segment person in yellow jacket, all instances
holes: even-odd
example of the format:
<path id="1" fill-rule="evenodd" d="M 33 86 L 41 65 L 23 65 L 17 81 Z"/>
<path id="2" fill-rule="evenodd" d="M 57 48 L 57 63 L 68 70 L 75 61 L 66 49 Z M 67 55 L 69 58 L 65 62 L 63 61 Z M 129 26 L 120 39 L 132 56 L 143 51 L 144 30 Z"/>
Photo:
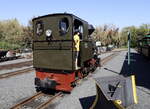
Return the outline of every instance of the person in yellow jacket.
<path id="1" fill-rule="evenodd" d="M 75 58 L 75 69 L 79 69 L 78 64 L 78 60 L 80 48 L 80 35 L 79 37 L 80 33 L 79 31 L 76 31 L 73 38 L 74 42 L 74 46 Z"/>

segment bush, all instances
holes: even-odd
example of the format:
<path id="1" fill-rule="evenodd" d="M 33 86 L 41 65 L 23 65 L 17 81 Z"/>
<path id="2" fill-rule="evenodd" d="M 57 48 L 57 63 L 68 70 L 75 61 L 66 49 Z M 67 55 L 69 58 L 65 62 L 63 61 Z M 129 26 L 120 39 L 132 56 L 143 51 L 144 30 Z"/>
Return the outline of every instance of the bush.
<path id="1" fill-rule="evenodd" d="M 15 50 L 21 48 L 21 46 L 17 44 L 11 44 L 7 42 L 0 42 L 0 49 L 9 50 Z"/>

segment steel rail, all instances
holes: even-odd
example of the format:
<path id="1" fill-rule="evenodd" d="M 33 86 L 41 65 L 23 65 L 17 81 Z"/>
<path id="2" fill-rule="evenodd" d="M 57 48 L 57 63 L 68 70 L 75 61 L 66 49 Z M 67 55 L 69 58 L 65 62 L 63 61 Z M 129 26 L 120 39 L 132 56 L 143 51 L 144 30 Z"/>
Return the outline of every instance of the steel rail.
<path id="1" fill-rule="evenodd" d="M 31 97 L 21 102 L 10 108 L 11 109 L 20 109 L 21 107 L 22 106 L 26 104 L 27 103 L 28 103 L 33 100 L 39 97 L 45 95 L 43 94 L 45 93 L 39 92 L 37 93 Z"/>
<path id="2" fill-rule="evenodd" d="M 34 63 L 31 61 L 25 61 L 27 62 L 14 63 L 12 64 L 0 65 L 0 70 L 8 69 L 17 68 L 18 68 L 26 66 L 30 66 Z"/>
<path id="3" fill-rule="evenodd" d="M 1 74 L 0 75 L 0 79 L 6 78 L 17 75 L 30 72 L 35 70 L 34 69 L 33 67 L 30 67 L 25 69 L 19 70 L 12 72 Z M 105 64 L 115 56 L 121 51 L 116 51 L 118 52 L 115 52 L 112 54 L 108 56 L 101 60 L 100 64 L 102 64 L 99 66 L 103 66 Z"/>
<path id="4" fill-rule="evenodd" d="M 32 101 L 43 96 L 46 96 L 50 97 L 48 101 L 47 99 L 47 101 L 40 104 L 36 107 L 33 108 L 36 109 L 43 109 L 49 106 L 52 102 L 54 100 L 59 97 L 63 96 L 63 94 L 64 93 L 60 92 L 55 95 L 48 95 L 41 92 L 40 92 L 38 93 L 37 93 L 31 97 L 21 102 L 10 108 L 11 109 L 19 109 L 23 108 L 24 105 L 26 105 L 31 102 L 32 104 Z"/>
<path id="5" fill-rule="evenodd" d="M 59 97 L 63 96 L 63 94 L 64 93 L 60 92 L 50 98 L 47 102 L 43 103 L 36 108 L 37 109 L 44 109 L 50 105 L 54 99 L 55 99 Z"/>
<path id="6" fill-rule="evenodd" d="M 19 103 L 11 108 L 9 109 L 22 109 L 20 108 L 24 106 L 22 105 L 24 105 L 31 102 L 35 99 L 44 95 L 49 96 L 50 96 L 49 100 L 47 100 L 47 101 L 42 103 L 35 108 L 36 109 L 43 109 L 49 106 L 52 102 L 54 100 L 59 97 L 63 96 L 63 94 L 64 93 L 60 92 L 53 96 L 47 95 L 41 92 L 38 93 L 29 98 L 25 100 L 20 103 Z M 109 61 L 114 57 L 118 55 L 119 53 L 119 51 L 116 52 L 108 56 L 101 60 L 101 64 L 103 65 L 107 63 Z"/>
<path id="7" fill-rule="evenodd" d="M 119 54 L 120 51 L 118 51 L 102 59 L 100 65 L 101 63 L 101 66 L 105 65 L 106 63 Z"/>
<path id="8" fill-rule="evenodd" d="M 106 57 L 101 60 L 100 61 L 100 66 L 98 67 L 101 67 L 111 60 L 113 58 L 118 55 L 119 55 L 120 51 L 115 51 L 114 53 Z M 82 79 L 79 79 L 77 80 L 76 81 L 77 84 L 81 84 Z M 90 75 L 89 75 L 84 78 L 89 78 Z"/>
<path id="9" fill-rule="evenodd" d="M 0 75 L 0 79 L 6 78 L 17 75 L 25 73 L 28 73 L 35 70 L 34 69 L 33 67 L 28 67 L 30 68 L 24 68 L 26 69 L 19 70 L 12 72 L 1 74 Z"/>
<path id="10" fill-rule="evenodd" d="M 117 52 L 126 51 L 128 50 L 125 48 L 121 48 L 123 49 L 114 49 L 110 51 L 101 52 L 100 54 L 105 54 L 113 52 Z"/>

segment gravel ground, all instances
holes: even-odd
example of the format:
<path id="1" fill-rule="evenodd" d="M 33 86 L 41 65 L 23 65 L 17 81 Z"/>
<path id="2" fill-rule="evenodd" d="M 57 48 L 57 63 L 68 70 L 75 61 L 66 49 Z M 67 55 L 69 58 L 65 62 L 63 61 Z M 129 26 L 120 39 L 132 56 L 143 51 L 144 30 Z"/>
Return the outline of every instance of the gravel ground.
<path id="1" fill-rule="evenodd" d="M 81 84 L 73 89 L 70 95 L 65 96 L 60 102 L 59 105 L 57 105 L 53 108 L 58 109 L 62 109 L 63 106 L 63 109 L 82 109 L 81 103 L 79 99 L 83 99 L 82 98 L 96 95 L 96 92 L 95 83 L 93 79 L 93 78 L 103 76 L 101 77 L 106 76 L 110 76 L 110 74 L 105 71 L 103 67 L 101 68 L 97 68 L 95 72 L 93 73 L 95 74 L 90 74 L 88 77 L 88 78 L 83 79 L 81 82 Z M 107 54 L 103 54 L 101 57 L 101 58 L 105 58 L 107 56 L 113 54 L 111 53 L 105 53 Z M 119 57 L 121 57 L 123 57 L 119 55 L 119 56 L 118 55 L 115 59 Z M 110 64 L 106 64 L 105 66 L 109 65 Z M 120 66 L 121 68 L 121 64 L 119 64 Z M 112 62 L 114 60 L 113 58 Z M 119 59 L 118 59 L 118 60 L 122 61 Z M 114 75 L 114 73 L 111 74 Z M 51 107 L 52 106 L 48 107 L 51 108 Z M 122 60 L 124 60 L 123 58 Z M 119 69 L 118 70 L 119 72 Z"/>
<path id="2" fill-rule="evenodd" d="M 121 72 L 126 55 L 127 51 L 122 51 L 121 53 L 110 61 L 104 66 L 100 69 L 99 68 L 94 72 L 95 73 L 91 75 L 86 79 L 82 80 L 81 84 L 73 89 L 73 90 L 70 95 L 65 96 L 60 102 L 59 100 L 59 104 L 51 106 L 49 106 L 49 108 L 62 109 L 63 106 L 63 109 L 82 109 L 81 102 L 80 103 L 81 98 L 92 96 L 96 95 L 96 92 L 95 83 L 92 78 L 108 76 L 112 76 L 117 75 Z M 137 92 L 139 103 L 132 108 L 136 109 L 150 109 L 150 90 L 146 88 L 139 86 L 137 86 Z M 132 52 L 135 52 L 133 49 Z"/>
<path id="3" fill-rule="evenodd" d="M 23 99 L 32 95 L 34 94 L 32 93 L 35 93 L 34 85 L 34 81 L 35 73 L 33 72 L 29 72 L 31 73 L 23 74 L 19 75 L 4 79 L 0 79 L 0 109 L 8 109 L 19 101 Z M 0 64 L 1 65 L 13 64 L 23 62 L 33 60 L 31 59 L 27 59 L 23 58 L 25 59 L 20 59 L 8 61 L 2 62 Z M 0 70 L 0 74 L 2 74 L 18 70 L 23 70 L 21 69 L 29 68 L 29 65 L 28 67 L 16 68 L 11 69 L 7 70 Z M 31 65 L 30 67 L 32 67 Z"/>
<path id="4" fill-rule="evenodd" d="M 55 103 L 55 104 L 49 106 L 50 109 L 82 109 L 81 102 L 81 98 L 86 97 L 92 96 L 96 95 L 96 92 L 95 83 L 93 79 L 93 78 L 100 77 L 115 75 L 117 75 L 121 72 L 124 60 L 125 60 L 126 51 L 122 51 L 121 53 L 106 64 L 101 68 L 97 68 L 95 72 L 94 73 L 89 75 L 88 78 L 83 79 L 81 82 L 81 84 L 76 87 L 72 90 L 71 94 L 65 95 L 60 101 Z M 0 109 L 8 109 L 15 104 L 28 97 L 32 96 L 35 92 L 34 83 L 34 79 L 35 75 L 32 71 L 31 73 L 24 74 L 9 78 L 10 79 L 1 79 L 0 82 Z M 138 85 L 140 86 L 137 86 L 137 93 L 139 101 L 139 104 L 135 105 L 134 109 L 150 109 L 150 92 L 149 88 L 142 86 Z M 112 53 L 108 54 L 106 53 L 101 56 L 103 59 L 106 55 L 110 55 Z"/>
<path id="5" fill-rule="evenodd" d="M 28 73 L 19 75 L 4 79 L 0 79 L 0 109 L 8 109 L 14 105 L 15 104 L 31 96 L 35 93 L 36 93 L 34 84 L 34 80 L 35 74 L 34 72 L 32 72 Z M 9 61 L 0 63 L 0 65 L 8 64 L 17 63 L 25 61 L 29 61 L 29 59 L 19 59 L 17 60 Z M 1 70 L 0 73 L 1 74 L 12 71 L 20 70 L 25 68 L 27 67 L 22 67 L 24 68 L 17 68 L 9 70 Z M 101 58 L 103 58 L 113 53 L 106 53 L 102 55 L 101 54 Z M 74 89 L 72 93 L 76 93 L 77 88 Z M 77 96 L 77 100 L 76 98 L 75 101 L 78 101 L 78 98 L 81 96 Z M 90 94 L 83 92 L 81 93 L 85 93 L 87 96 Z M 93 88 L 95 87 L 93 84 Z M 74 103 L 76 102 L 71 102 Z M 89 82 L 88 80 L 87 82 Z M 72 101 L 72 98 L 71 99 Z"/>
<path id="6" fill-rule="evenodd" d="M 34 81 L 35 73 L 33 72 L 29 73 L 28 73 L 12 77 L 5 79 L 0 79 L 0 109 L 8 109 L 14 105 L 15 104 L 19 102 L 27 97 L 31 96 L 36 92 L 34 86 Z"/>
<path id="7" fill-rule="evenodd" d="M 99 55 L 99 58 L 103 59 L 104 58 L 112 54 L 113 54 L 113 52 L 109 52 L 107 53 L 106 53 Z"/>
<path id="8" fill-rule="evenodd" d="M 21 70 L 28 68 L 32 67 L 31 68 L 34 66 L 26 66 L 28 67 L 15 68 L 7 70 L 0 70 L 0 74 L 3 74 L 16 71 Z"/>
<path id="9" fill-rule="evenodd" d="M 23 58 L 25 59 L 18 59 L 9 61 L 1 62 L 0 65 L 1 67 L 1 65 L 14 64 L 28 61 L 31 61 L 33 59 L 27 59 Z M 34 67 L 32 66 L 24 66 L 26 67 L 16 68 L 8 69 L 0 70 L 0 74 L 2 74 L 12 72 L 18 70 L 27 69 L 25 68 Z"/>

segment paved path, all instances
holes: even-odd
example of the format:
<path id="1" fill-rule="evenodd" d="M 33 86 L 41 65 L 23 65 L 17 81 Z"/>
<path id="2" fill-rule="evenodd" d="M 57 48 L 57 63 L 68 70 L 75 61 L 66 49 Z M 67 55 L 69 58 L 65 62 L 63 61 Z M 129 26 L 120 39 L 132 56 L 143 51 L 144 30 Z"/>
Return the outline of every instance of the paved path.
<path id="1" fill-rule="evenodd" d="M 121 53 L 110 61 L 104 66 L 100 69 L 98 68 L 95 72 L 94 74 L 90 75 L 88 79 L 83 79 L 81 85 L 77 86 L 71 93 L 71 94 L 63 98 L 59 103 L 55 104 L 52 106 L 50 106 L 51 108 L 60 109 L 64 108 L 62 109 L 85 109 L 86 105 L 89 105 L 87 104 L 83 104 L 85 105 L 85 108 L 82 104 L 84 103 L 82 97 L 83 98 L 88 97 L 92 97 L 97 94 L 96 93 L 95 83 L 93 79 L 94 78 L 99 77 L 112 76 L 119 75 L 121 74 L 126 76 L 129 75 L 126 71 L 127 71 L 127 62 L 126 58 L 127 51 L 122 51 Z M 137 81 L 136 79 L 137 87 L 137 93 L 139 101 L 139 104 L 135 105 L 134 108 L 135 109 L 150 109 L 150 92 L 149 88 L 150 84 L 149 81 L 150 79 L 145 79 L 150 77 L 149 75 L 148 77 L 148 72 L 150 72 L 150 70 L 148 66 L 150 65 L 146 60 L 144 62 L 144 58 L 138 54 L 133 50 L 132 51 L 132 60 L 131 64 L 133 68 L 130 70 L 136 75 Z M 136 66 L 139 67 L 135 70 Z M 137 57 L 134 55 L 138 55 Z M 139 66 L 136 65 L 139 64 Z M 147 71 L 142 71 L 145 70 Z M 139 76 L 142 75 L 144 76 Z M 134 65 L 135 67 L 133 67 Z M 140 68 L 141 70 L 139 70 Z M 141 68 L 142 66 L 142 69 Z M 146 73 L 143 73 L 144 72 Z M 90 101 L 89 102 L 90 104 Z"/>

